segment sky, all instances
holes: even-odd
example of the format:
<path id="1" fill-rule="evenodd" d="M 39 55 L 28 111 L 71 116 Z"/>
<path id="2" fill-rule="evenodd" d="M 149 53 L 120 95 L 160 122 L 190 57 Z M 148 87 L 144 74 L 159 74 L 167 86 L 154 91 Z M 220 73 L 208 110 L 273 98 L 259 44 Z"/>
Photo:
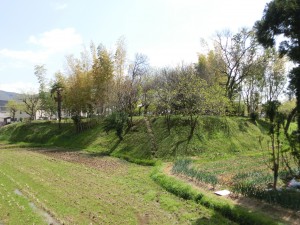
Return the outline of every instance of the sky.
<path id="1" fill-rule="evenodd" d="M 38 89 L 38 83 L 34 73 L 34 66 L 44 64 L 47 69 L 47 80 L 53 79 L 54 73 L 60 70 L 63 71 L 65 63 L 65 57 L 70 54 L 79 55 L 84 48 L 89 46 L 92 40 L 96 45 L 101 43 L 112 52 L 119 37 L 125 37 L 128 60 L 133 59 L 135 53 L 141 53 L 147 55 L 151 66 L 155 67 L 174 66 L 180 63 L 191 63 L 197 61 L 197 54 L 204 51 L 202 42 L 203 38 L 210 44 L 215 32 L 228 29 L 236 33 L 242 27 L 251 28 L 255 22 L 261 18 L 266 4 L 269 0 L 138 0 L 88 0 L 84 1 L 74 0 L 1 0 L 0 15 L 0 90 L 17 92 L 21 93 Z"/>

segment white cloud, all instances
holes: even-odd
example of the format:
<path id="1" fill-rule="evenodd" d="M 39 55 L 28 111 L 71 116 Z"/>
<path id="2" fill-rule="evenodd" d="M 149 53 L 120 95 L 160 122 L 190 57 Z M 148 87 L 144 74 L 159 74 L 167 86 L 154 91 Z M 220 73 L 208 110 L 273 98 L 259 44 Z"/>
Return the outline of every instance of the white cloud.
<path id="1" fill-rule="evenodd" d="M 71 48 L 75 46 L 79 45 L 83 43 L 82 38 L 75 30 L 74 28 L 68 28 L 64 29 L 54 29 L 50 31 L 45 32 L 36 36 L 33 35 L 29 37 L 29 43 L 31 43 L 37 45 L 46 49 L 51 52 L 62 52 Z"/>
<path id="2" fill-rule="evenodd" d="M 56 8 L 54 9 L 58 11 L 66 9 L 68 6 L 66 3 L 56 3 L 54 8 Z"/>
<path id="3" fill-rule="evenodd" d="M 16 60 L 29 62 L 34 63 L 44 62 L 48 57 L 48 53 L 44 51 L 34 52 L 29 50 L 27 51 L 21 51 L 5 49 L 1 49 L 3 50 L 0 50 L 0 56 L 6 57 L 7 58 L 11 58 Z"/>
<path id="4" fill-rule="evenodd" d="M 83 42 L 81 36 L 76 32 L 74 28 L 68 28 L 64 29 L 54 29 L 50 31 L 45 32 L 36 36 L 35 35 L 29 36 L 28 43 L 36 45 L 39 49 L 34 51 L 32 50 L 20 50 L 0 49 L 0 56 L 11 59 L 23 62 L 35 63 L 39 63 L 44 62 L 52 55 L 56 53 L 66 53 L 66 51 L 82 44 Z"/>

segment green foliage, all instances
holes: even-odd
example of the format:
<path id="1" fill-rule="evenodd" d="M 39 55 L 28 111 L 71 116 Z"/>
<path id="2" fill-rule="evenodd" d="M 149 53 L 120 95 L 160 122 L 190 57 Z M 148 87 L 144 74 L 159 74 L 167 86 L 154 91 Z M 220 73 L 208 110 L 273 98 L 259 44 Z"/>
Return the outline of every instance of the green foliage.
<path id="1" fill-rule="evenodd" d="M 258 44 L 255 38 L 255 35 L 253 31 L 245 28 L 235 34 L 225 31 L 222 33 L 218 33 L 215 42 L 215 50 L 219 55 L 219 63 L 217 67 L 219 72 L 226 77 L 226 82 L 224 82 L 225 87 L 226 95 L 231 102 L 235 100 L 240 91 L 241 87 L 241 83 L 248 77 L 253 75 L 252 72 L 257 66 L 257 56 L 258 52 L 257 50 Z"/>
<path id="2" fill-rule="evenodd" d="M 57 104 L 56 110 L 55 110 L 57 113 L 58 114 L 59 126 L 60 127 L 62 115 L 62 109 L 63 93 L 64 87 L 63 83 L 59 80 L 56 80 L 51 86 L 50 92 L 51 96 Z M 59 77 L 59 74 L 57 74 L 57 77 Z"/>
<path id="3" fill-rule="evenodd" d="M 13 100 L 9 100 L 6 105 L 5 105 L 10 112 L 10 114 L 13 120 L 15 119 L 16 112 L 19 110 L 22 110 L 23 106 L 21 103 Z"/>
<path id="4" fill-rule="evenodd" d="M 266 117 L 272 122 L 274 122 L 276 116 L 278 111 L 278 109 L 281 103 L 279 101 L 275 100 L 273 101 L 269 101 L 263 105 L 263 110 L 266 114 Z"/>
<path id="5" fill-rule="evenodd" d="M 140 165 L 147 166 L 154 166 L 158 163 L 157 162 L 156 160 L 146 159 L 141 159 L 135 158 L 129 155 L 126 155 L 118 152 L 114 153 L 114 152 L 110 155 L 113 156 L 126 160 L 126 161 Z"/>
<path id="6" fill-rule="evenodd" d="M 105 132 L 108 132 L 112 130 L 115 130 L 116 134 L 119 138 L 121 141 L 123 138 L 123 136 L 122 136 L 126 121 L 127 121 L 128 117 L 126 113 L 122 112 L 113 112 L 113 113 L 105 118 L 104 123 L 104 127 L 103 127 Z"/>
<path id="7" fill-rule="evenodd" d="M 292 111 L 296 106 L 296 99 L 291 99 L 293 100 L 283 102 L 280 106 L 279 105 L 278 111 L 282 113 L 287 117 Z"/>
<path id="8" fill-rule="evenodd" d="M 249 212 L 244 208 L 232 204 L 225 200 L 217 199 L 217 198 L 200 192 L 195 190 L 189 185 L 184 182 L 179 180 L 172 177 L 169 177 L 163 173 L 161 167 L 155 167 L 151 175 L 151 178 L 165 189 L 170 192 L 180 197 L 185 199 L 189 199 L 194 201 L 209 208 L 211 208 L 217 211 L 222 215 L 230 219 L 231 220 L 240 224 L 251 225 L 255 224 L 258 225 L 267 224 L 265 225 L 277 224 L 281 224 L 271 220 L 271 219 L 259 213 L 255 212 Z"/>
<path id="9" fill-rule="evenodd" d="M 259 119 L 259 115 L 258 112 L 252 112 L 251 111 L 250 116 L 251 121 L 255 122 Z"/>
<path id="10" fill-rule="evenodd" d="M 299 27 L 299 18 L 300 6 L 298 1 L 292 0 L 273 0 L 267 4 L 265 9 L 264 14 L 261 20 L 256 22 L 255 26 L 258 39 L 258 41 L 266 47 L 273 47 L 275 44 L 275 36 L 282 34 L 291 41 L 290 42 L 282 41 L 279 48 L 282 54 L 288 54 L 291 59 L 296 61 L 299 60 L 299 56 L 297 53 L 297 48 L 299 48 L 299 43 L 297 40 L 297 38 L 299 42 L 299 37 L 300 32 Z"/>
<path id="11" fill-rule="evenodd" d="M 241 173 L 237 174 L 234 178 L 234 182 L 233 191 L 240 194 L 244 196 L 251 197 L 261 200 L 265 201 L 271 204 L 276 204 L 280 205 L 285 208 L 289 208 L 295 210 L 300 210 L 300 194 L 298 191 L 294 190 L 283 189 L 279 190 L 270 189 L 266 189 L 266 184 L 272 182 L 272 176 L 268 175 L 265 175 L 260 172 L 251 171 L 247 173 Z"/>
<path id="12" fill-rule="evenodd" d="M 297 111 L 300 112 L 300 68 L 299 64 L 300 60 L 300 55 L 299 51 L 300 45 L 300 22 L 299 18 L 300 10 L 300 2 L 293 0 L 273 0 L 266 5 L 262 19 L 255 24 L 257 38 L 260 43 L 266 48 L 275 46 L 275 40 L 276 36 L 282 35 L 286 38 L 280 43 L 279 50 L 282 55 L 288 55 L 291 60 L 296 63 L 296 67 L 291 70 L 290 75 L 290 89 L 295 92 L 297 101 Z M 298 127 L 298 133 L 300 130 L 300 116 L 299 112 L 297 117 Z"/>
<path id="13" fill-rule="evenodd" d="M 203 116 L 198 119 L 198 125 L 195 130 L 193 138 L 188 142 L 188 137 L 190 129 L 184 117 L 179 116 L 175 116 L 170 119 L 171 129 L 169 133 L 164 117 L 155 117 L 150 120 L 157 148 L 157 158 L 172 159 L 203 154 L 209 154 L 217 157 L 226 154 L 232 154 L 238 152 L 254 151 L 260 148 L 257 138 L 259 136 L 265 136 L 268 131 L 268 125 L 259 120 L 257 124 L 252 124 L 247 118 L 229 117 Z M 31 125 L 22 123 L 18 123 L 7 126 L 0 129 L 0 139 L 4 141 L 17 142 L 25 142 L 50 146 L 55 146 L 86 150 L 93 153 L 112 152 L 115 154 L 125 155 L 135 159 L 152 159 L 150 138 L 144 121 L 142 117 L 134 117 L 134 124 L 131 129 L 122 134 L 123 140 L 120 142 L 116 135 L 115 128 L 110 127 L 112 132 L 106 133 L 104 127 L 112 123 L 107 124 L 102 120 L 98 121 L 94 124 L 88 124 L 91 119 L 82 119 L 81 123 L 83 130 L 79 133 L 75 132 L 74 125 L 70 122 L 63 121 L 61 130 L 59 130 L 55 121 L 47 122 L 36 122 Z M 113 119 L 112 124 L 115 124 Z"/>
<path id="14" fill-rule="evenodd" d="M 188 159 L 180 159 L 176 161 L 175 161 L 172 171 L 174 173 L 187 175 L 188 177 L 192 177 L 197 179 L 197 180 L 202 182 L 211 184 L 213 187 L 214 188 L 218 182 L 218 180 L 216 176 L 207 172 L 197 170 L 192 167 L 192 160 Z"/>

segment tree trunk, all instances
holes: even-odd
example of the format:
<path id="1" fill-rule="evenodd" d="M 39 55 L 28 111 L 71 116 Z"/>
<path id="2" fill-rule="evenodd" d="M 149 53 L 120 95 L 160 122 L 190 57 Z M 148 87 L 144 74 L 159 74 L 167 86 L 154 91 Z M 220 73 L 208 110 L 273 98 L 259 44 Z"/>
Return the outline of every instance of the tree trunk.
<path id="1" fill-rule="evenodd" d="M 61 100 L 59 97 L 58 104 L 58 119 L 59 121 L 58 126 L 60 130 L 61 128 Z"/>
<path id="2" fill-rule="evenodd" d="M 192 114 L 191 116 L 190 114 L 190 133 L 188 139 L 189 140 L 191 140 L 192 136 L 193 138 L 195 127 L 196 129 L 197 120 L 197 116 L 195 119 Z"/>
<path id="3" fill-rule="evenodd" d="M 278 178 L 278 174 L 279 166 L 277 163 L 274 163 L 274 169 L 273 167 L 274 171 L 274 176 L 273 189 L 276 190 Z"/>
<path id="4" fill-rule="evenodd" d="M 295 71 L 296 85 L 296 100 L 297 116 L 297 121 L 298 129 L 297 127 L 298 132 L 298 136 L 299 140 L 297 141 L 300 141 L 300 134 L 299 136 L 300 132 L 300 67 L 299 65 Z"/>
<path id="5" fill-rule="evenodd" d="M 168 132 L 170 135 L 171 126 L 170 122 L 171 123 L 170 119 L 171 121 L 171 115 L 167 113 L 166 115 L 165 113 L 165 118 L 167 126 Z"/>
<path id="6" fill-rule="evenodd" d="M 286 124 L 284 128 L 284 132 L 286 137 L 287 137 L 289 136 L 288 131 L 290 124 L 292 120 L 296 114 L 297 110 L 297 107 L 295 107 L 288 116 Z"/>

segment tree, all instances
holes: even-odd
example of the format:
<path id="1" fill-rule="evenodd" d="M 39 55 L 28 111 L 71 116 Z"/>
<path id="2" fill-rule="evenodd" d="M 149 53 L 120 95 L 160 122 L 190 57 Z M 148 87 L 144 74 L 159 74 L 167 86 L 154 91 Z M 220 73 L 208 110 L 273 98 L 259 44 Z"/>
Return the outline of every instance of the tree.
<path id="1" fill-rule="evenodd" d="M 81 118 L 84 112 L 88 114 L 93 112 L 92 102 L 92 93 L 93 89 L 92 84 L 93 82 L 91 70 L 91 66 L 87 64 L 89 60 L 86 60 L 86 55 L 80 59 L 75 58 L 71 56 L 67 58 L 68 62 L 68 77 L 59 81 L 63 83 L 63 97 L 64 107 L 66 111 L 71 115 L 77 131 L 78 132 L 82 131 L 84 128 Z"/>
<path id="2" fill-rule="evenodd" d="M 27 113 L 30 117 L 30 121 L 34 120 L 36 117 L 36 113 L 38 108 L 39 102 L 39 95 L 35 94 L 28 93 L 24 94 L 23 93 L 22 101 L 24 104 L 24 109 L 25 113 Z"/>
<path id="3" fill-rule="evenodd" d="M 45 65 L 35 65 L 34 68 L 34 73 L 38 80 L 39 84 L 39 93 L 40 105 L 39 103 L 40 111 L 41 115 L 40 116 L 46 111 L 46 97 L 47 99 L 46 92 L 46 79 L 45 75 L 47 70 L 46 71 Z"/>
<path id="4" fill-rule="evenodd" d="M 175 89 L 176 93 L 173 99 L 172 106 L 173 110 L 185 116 L 189 117 L 190 129 L 190 133 L 188 139 L 190 140 L 192 137 L 197 124 L 198 118 L 201 114 L 216 114 L 218 115 L 225 111 L 226 103 L 225 105 L 224 98 L 225 100 L 224 94 L 218 86 L 209 86 L 206 81 L 197 76 L 196 72 L 192 66 L 182 66 L 176 70 L 179 74 L 178 78 L 178 82 Z"/>
<path id="5" fill-rule="evenodd" d="M 133 125 L 133 115 L 139 99 L 139 90 L 141 87 L 141 81 L 142 77 L 146 75 L 148 71 L 149 67 L 148 61 L 148 57 L 145 55 L 137 53 L 134 60 L 129 66 L 129 73 L 128 71 L 129 78 L 125 80 L 127 87 L 127 92 L 123 94 L 125 94 L 126 95 L 127 103 L 126 109 L 130 119 L 129 127 Z"/>
<path id="6" fill-rule="evenodd" d="M 99 113 L 103 114 L 109 101 L 112 87 L 113 77 L 113 70 L 114 72 L 113 62 L 111 57 L 109 53 L 105 48 L 104 46 L 100 45 L 99 45 L 97 50 L 97 58 L 95 58 L 93 63 L 92 70 L 92 78 L 93 94 L 92 92 L 93 97 L 93 101 Z"/>
<path id="7" fill-rule="evenodd" d="M 141 103 L 139 107 L 139 116 L 141 113 L 141 109 L 144 108 L 144 115 L 147 115 L 149 106 L 154 102 L 155 96 L 155 85 L 156 85 L 155 81 L 154 76 L 147 74 L 149 75 L 144 76 L 144 77 L 141 82 L 141 90 L 140 103 Z"/>
<path id="8" fill-rule="evenodd" d="M 270 101 L 277 100 L 279 96 L 282 92 L 286 82 L 286 78 L 285 67 L 286 58 L 284 58 L 280 57 L 278 52 L 273 48 L 269 49 L 267 49 L 265 53 L 265 58 L 266 66 L 264 76 L 264 93 L 266 101 Z"/>
<path id="9" fill-rule="evenodd" d="M 278 112 L 279 105 L 280 107 L 280 102 L 276 100 L 272 101 L 268 101 L 265 105 L 264 103 L 264 110 L 266 114 L 266 117 L 269 119 L 270 123 L 270 128 L 269 133 L 271 140 L 271 165 L 270 167 L 273 172 L 273 188 L 276 189 L 278 177 L 279 175 L 279 170 L 282 152 L 282 144 L 280 138 L 280 131 L 283 126 L 284 122 L 284 115 Z"/>
<path id="10" fill-rule="evenodd" d="M 52 84 L 50 92 L 51 93 L 51 97 L 54 99 L 57 104 L 57 112 L 59 124 L 59 128 L 61 128 L 62 109 L 62 103 L 63 99 L 62 94 L 64 88 L 62 82 L 58 81 L 57 81 Z"/>
<path id="11" fill-rule="evenodd" d="M 258 115 L 258 111 L 259 105 L 261 101 L 261 93 L 264 87 L 264 77 L 266 69 L 265 70 L 265 65 L 263 56 L 261 56 L 256 59 L 253 63 L 253 65 L 250 70 L 248 76 L 246 76 L 241 84 L 241 88 L 245 104 L 247 108 L 248 115 L 254 119 L 256 114 L 257 115 Z"/>
<path id="12" fill-rule="evenodd" d="M 125 39 L 124 37 L 120 37 L 116 44 L 116 50 L 114 56 L 114 69 L 116 77 L 117 80 L 121 80 L 124 78 L 126 65 L 126 53 L 127 55 Z"/>
<path id="13" fill-rule="evenodd" d="M 156 113 L 164 115 L 167 126 L 167 128 L 170 134 L 171 125 L 172 105 L 172 104 L 174 97 L 176 94 L 176 86 L 178 82 L 178 75 L 174 70 L 165 68 L 158 71 L 158 74 L 155 79 L 156 87 L 155 86 L 156 96 L 156 102 L 155 100 L 156 108 Z"/>
<path id="14" fill-rule="evenodd" d="M 15 121 L 15 115 L 17 111 L 21 109 L 21 104 L 18 102 L 14 100 L 9 100 L 6 105 L 5 105 L 10 112 L 11 118 L 12 116 L 12 121 Z"/>
<path id="15" fill-rule="evenodd" d="M 224 66 L 223 62 L 218 55 L 217 53 L 212 50 L 210 50 L 206 55 L 204 54 L 199 54 L 198 57 L 198 61 L 196 65 L 195 66 L 198 76 L 203 79 L 206 80 L 209 85 L 214 84 L 218 84 L 224 86 L 225 86 L 226 82 L 226 76 L 224 76 L 224 74 L 220 72 L 219 67 L 220 67 Z"/>
<path id="16" fill-rule="evenodd" d="M 217 33 L 217 37 L 215 41 L 215 48 L 222 62 L 219 66 L 219 71 L 226 76 L 227 80 L 225 85 L 226 91 L 226 95 L 232 102 L 238 93 L 239 93 L 241 84 L 247 76 L 251 75 L 252 68 L 257 65 L 257 49 L 258 45 L 255 39 L 254 32 L 243 28 L 240 32 L 234 35 L 228 31 L 221 33 Z"/>
<path id="17" fill-rule="evenodd" d="M 300 4 L 299 0 L 273 0 L 266 5 L 263 15 L 262 19 L 255 23 L 256 35 L 259 42 L 266 48 L 275 46 L 276 42 L 275 40 L 276 36 L 282 35 L 286 38 L 280 43 L 279 50 L 282 55 L 287 55 L 296 65 L 290 73 L 290 79 L 291 77 L 290 86 L 294 89 L 296 96 L 297 103 L 296 105 L 297 109 L 297 113 L 298 133 L 300 133 Z"/>

